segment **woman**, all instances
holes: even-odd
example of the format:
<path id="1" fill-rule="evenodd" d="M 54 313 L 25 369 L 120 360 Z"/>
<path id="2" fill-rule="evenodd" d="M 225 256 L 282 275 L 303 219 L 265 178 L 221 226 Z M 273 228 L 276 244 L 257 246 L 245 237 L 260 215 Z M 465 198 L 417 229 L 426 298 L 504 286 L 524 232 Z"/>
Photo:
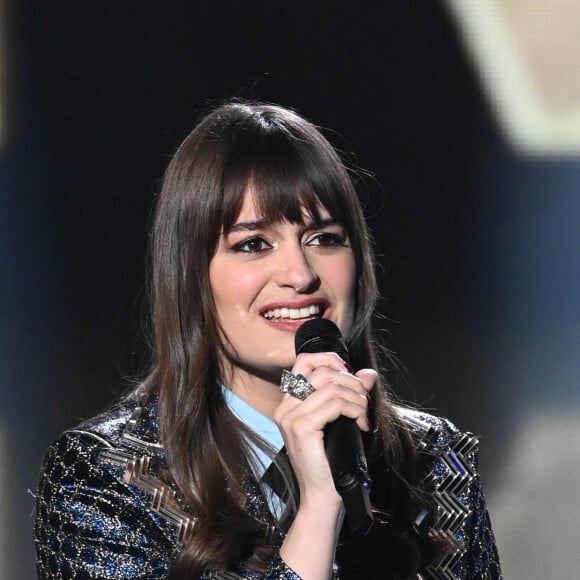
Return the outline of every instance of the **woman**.
<path id="1" fill-rule="evenodd" d="M 63 434 L 52 446 L 43 466 L 38 493 L 36 536 L 39 576 L 45 578 L 305 578 L 500 578 L 499 563 L 477 473 L 475 437 L 460 433 L 446 420 L 393 405 L 378 375 L 370 327 L 377 293 L 369 237 L 353 185 L 336 152 L 314 126 L 291 111 L 273 105 L 227 104 L 207 115 L 181 145 L 168 168 L 156 210 L 152 244 L 152 302 L 155 345 L 153 369 L 142 385 L 112 409 Z M 351 534 L 343 522 L 345 508 L 334 484 L 324 448 L 324 427 L 342 416 L 352 419 L 363 434 L 372 483 L 371 496 L 375 522 L 366 536 Z M 301 324 L 311 318 L 327 318 L 338 326 L 348 345 L 350 365 L 335 352 L 294 353 L 294 334 Z M 306 391 L 292 391 L 298 382 Z"/>

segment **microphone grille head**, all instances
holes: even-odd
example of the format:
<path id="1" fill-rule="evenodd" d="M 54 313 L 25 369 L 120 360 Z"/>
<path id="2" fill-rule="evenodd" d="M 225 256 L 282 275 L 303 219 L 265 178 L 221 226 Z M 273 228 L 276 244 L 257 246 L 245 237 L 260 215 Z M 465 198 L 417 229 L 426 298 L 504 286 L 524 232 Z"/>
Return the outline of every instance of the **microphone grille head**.
<path id="1" fill-rule="evenodd" d="M 327 319 L 318 318 L 309 320 L 302 324 L 298 329 L 295 335 L 295 346 L 296 354 L 305 353 L 330 352 L 334 352 L 340 356 L 345 362 L 348 362 L 348 349 L 340 331 L 336 325 L 331 321 Z"/>

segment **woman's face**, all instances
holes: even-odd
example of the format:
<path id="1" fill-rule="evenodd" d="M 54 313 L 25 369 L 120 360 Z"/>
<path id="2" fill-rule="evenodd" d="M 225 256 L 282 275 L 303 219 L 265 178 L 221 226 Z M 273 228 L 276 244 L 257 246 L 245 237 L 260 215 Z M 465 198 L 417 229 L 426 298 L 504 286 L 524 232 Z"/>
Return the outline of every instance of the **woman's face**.
<path id="1" fill-rule="evenodd" d="M 295 359 L 294 334 L 303 322 L 314 317 L 328 318 L 337 324 L 343 334 L 347 333 L 352 323 L 355 291 L 355 266 L 353 252 L 342 226 L 333 221 L 327 211 L 321 207 L 322 225 L 315 225 L 306 213 L 303 225 L 286 221 L 272 223 L 263 220 L 256 208 L 250 187 L 245 193 L 241 211 L 231 231 L 221 234 L 216 252 L 210 263 L 209 273 L 218 319 L 225 336 L 225 343 L 234 361 L 252 373 L 279 378 L 280 369 L 291 367 Z"/>

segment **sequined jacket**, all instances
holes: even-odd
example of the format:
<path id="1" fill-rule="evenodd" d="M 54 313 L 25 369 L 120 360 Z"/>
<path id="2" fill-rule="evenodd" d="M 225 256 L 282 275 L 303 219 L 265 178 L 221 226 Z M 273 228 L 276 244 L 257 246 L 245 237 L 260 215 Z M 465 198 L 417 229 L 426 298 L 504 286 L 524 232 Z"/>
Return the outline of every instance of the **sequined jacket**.
<path id="1" fill-rule="evenodd" d="M 163 477 L 164 455 L 160 442 L 155 401 L 143 406 L 130 399 L 62 434 L 51 446 L 43 464 L 38 488 L 35 532 L 38 576 L 42 579 L 80 578 L 151 579 L 166 578 L 173 560 L 194 526 L 195 518 L 182 504 L 170 481 Z M 437 507 L 437 522 L 433 532 L 453 535 L 462 543 L 457 551 L 434 563 L 415 579 L 501 579 L 501 574 L 495 544 L 477 470 L 477 438 L 461 433 L 450 422 L 425 413 L 400 408 L 399 412 L 409 428 L 418 447 L 430 458 L 431 467 L 422 484 L 433 493 Z M 240 567 L 226 571 L 208 570 L 200 579 L 301 580 L 276 553 L 267 570 L 260 574 Z M 271 541 L 279 548 L 285 535 L 268 509 L 258 482 L 248 475 L 246 486 L 248 512 L 269 530 Z M 375 555 L 380 569 L 380 548 Z M 366 578 L 378 577 L 372 571 Z"/>

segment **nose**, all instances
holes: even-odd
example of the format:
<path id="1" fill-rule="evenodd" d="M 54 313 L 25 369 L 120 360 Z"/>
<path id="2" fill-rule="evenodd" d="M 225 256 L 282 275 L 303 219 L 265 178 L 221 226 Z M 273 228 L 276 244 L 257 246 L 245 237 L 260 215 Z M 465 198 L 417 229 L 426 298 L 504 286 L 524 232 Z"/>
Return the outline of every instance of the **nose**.
<path id="1" fill-rule="evenodd" d="M 311 292 L 317 289 L 320 283 L 320 279 L 312 261 L 306 253 L 301 244 L 297 243 L 289 245 L 284 251 L 279 253 L 279 261 L 276 278 L 277 284 L 281 287 L 292 287 L 296 292 L 303 293 Z"/>

